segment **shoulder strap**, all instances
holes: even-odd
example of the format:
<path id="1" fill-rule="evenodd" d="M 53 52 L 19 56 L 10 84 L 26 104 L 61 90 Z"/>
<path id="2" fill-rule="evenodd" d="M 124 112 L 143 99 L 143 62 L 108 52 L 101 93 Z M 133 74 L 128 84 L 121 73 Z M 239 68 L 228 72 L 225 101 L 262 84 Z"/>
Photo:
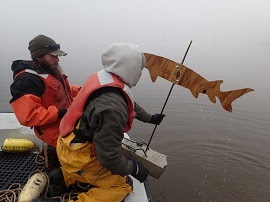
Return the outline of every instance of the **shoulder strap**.
<path id="1" fill-rule="evenodd" d="M 112 92 L 117 94 L 120 95 L 125 101 L 127 105 L 128 103 L 127 99 L 126 97 L 120 88 L 107 86 L 108 87 L 104 87 L 97 90 L 92 93 L 88 99 L 87 99 L 85 107 L 87 104 L 87 103 L 102 95 L 103 94 Z"/>

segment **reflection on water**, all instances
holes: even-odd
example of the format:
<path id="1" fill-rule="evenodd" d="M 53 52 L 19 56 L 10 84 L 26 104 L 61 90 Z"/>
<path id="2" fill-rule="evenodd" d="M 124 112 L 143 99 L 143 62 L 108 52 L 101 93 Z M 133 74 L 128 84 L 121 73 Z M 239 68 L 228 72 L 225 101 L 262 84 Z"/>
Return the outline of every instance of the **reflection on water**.
<path id="1" fill-rule="evenodd" d="M 149 181 L 154 201 L 267 201 L 270 197 L 270 160 L 269 133 L 270 129 L 269 122 L 269 111 L 270 109 L 264 101 L 270 98 L 259 90 L 256 92 L 256 86 L 245 86 L 255 88 L 255 92 L 245 95 L 233 104 L 233 113 L 226 112 L 221 106 L 219 102 L 215 104 L 211 103 L 205 95 L 200 95 L 197 100 L 193 97 L 189 91 L 181 87 L 175 86 L 173 90 L 164 112 L 166 116 L 162 124 L 158 127 L 151 143 L 150 147 L 168 156 L 168 165 L 163 175 L 157 180 L 150 177 Z M 155 84 L 151 83 L 148 72 L 144 72 L 142 79 L 137 86 L 133 89 L 135 97 L 138 103 L 151 113 L 160 112 L 171 85 L 166 81 L 159 78 Z M 143 140 L 148 141 L 154 127 L 153 125 L 135 121 L 134 126 L 130 133 L 131 137 L 137 140 Z M 8 102 L 10 96 L 8 85 L 1 86 L 1 98 L 0 96 L 1 111 L 11 111 Z"/>

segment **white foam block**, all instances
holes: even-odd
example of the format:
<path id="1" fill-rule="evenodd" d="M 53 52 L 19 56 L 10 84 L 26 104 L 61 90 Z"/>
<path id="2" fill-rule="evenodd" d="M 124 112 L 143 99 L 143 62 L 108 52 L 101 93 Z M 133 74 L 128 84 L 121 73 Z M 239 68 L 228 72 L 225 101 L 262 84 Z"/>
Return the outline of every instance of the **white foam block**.
<path id="1" fill-rule="evenodd" d="M 141 162 L 149 171 L 149 174 L 153 177 L 157 179 L 161 176 L 165 169 L 167 165 L 167 156 L 151 149 L 151 148 L 148 149 L 145 156 L 144 150 L 145 151 L 147 146 L 145 145 L 140 146 L 136 143 L 124 138 L 122 141 L 122 154 L 127 157 Z"/>

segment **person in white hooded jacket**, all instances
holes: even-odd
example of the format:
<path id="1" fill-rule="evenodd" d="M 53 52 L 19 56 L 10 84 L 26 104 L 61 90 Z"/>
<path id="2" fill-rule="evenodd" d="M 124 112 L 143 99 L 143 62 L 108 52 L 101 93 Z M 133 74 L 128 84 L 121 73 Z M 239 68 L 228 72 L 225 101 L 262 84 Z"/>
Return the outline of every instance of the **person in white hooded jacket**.
<path id="1" fill-rule="evenodd" d="M 134 101 L 130 87 L 131 88 L 136 85 L 140 77 L 145 64 L 145 58 L 138 46 L 121 43 L 115 43 L 108 48 L 102 55 L 102 62 L 104 69 L 90 76 L 81 89 L 75 100 L 62 120 L 60 126 L 60 135 L 57 145 L 57 151 L 58 157 L 62 166 L 61 174 L 67 187 L 77 182 L 89 183 L 93 186 L 88 192 L 78 194 L 78 201 L 122 201 L 124 197 L 132 191 L 132 187 L 128 181 L 127 175 L 130 174 L 142 183 L 148 175 L 148 170 L 139 162 L 127 158 L 121 154 L 121 142 L 124 136 L 123 133 L 128 131 L 131 127 L 134 118 L 147 123 L 160 124 L 165 114 L 160 114 L 150 115 Z M 54 179 L 58 184 L 61 180 Z"/>

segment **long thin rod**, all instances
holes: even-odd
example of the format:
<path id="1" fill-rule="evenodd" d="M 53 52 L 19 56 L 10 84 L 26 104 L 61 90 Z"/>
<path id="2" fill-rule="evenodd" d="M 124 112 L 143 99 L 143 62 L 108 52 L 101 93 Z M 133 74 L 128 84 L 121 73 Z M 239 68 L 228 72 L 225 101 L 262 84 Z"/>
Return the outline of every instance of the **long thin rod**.
<path id="1" fill-rule="evenodd" d="M 173 83 L 168 94 L 165 102 L 161 111 L 161 115 L 162 114 L 164 110 L 166 105 L 171 93 L 173 88 L 175 84 L 176 83 Z M 149 144 L 150 145 L 152 139 L 157 127 L 157 124 L 156 124 L 152 133 L 149 141 L 147 145 L 146 152 L 149 148 Z M 191 40 L 187 49 L 181 63 L 182 65 L 184 62 L 186 57 L 192 43 L 192 40 Z"/>

